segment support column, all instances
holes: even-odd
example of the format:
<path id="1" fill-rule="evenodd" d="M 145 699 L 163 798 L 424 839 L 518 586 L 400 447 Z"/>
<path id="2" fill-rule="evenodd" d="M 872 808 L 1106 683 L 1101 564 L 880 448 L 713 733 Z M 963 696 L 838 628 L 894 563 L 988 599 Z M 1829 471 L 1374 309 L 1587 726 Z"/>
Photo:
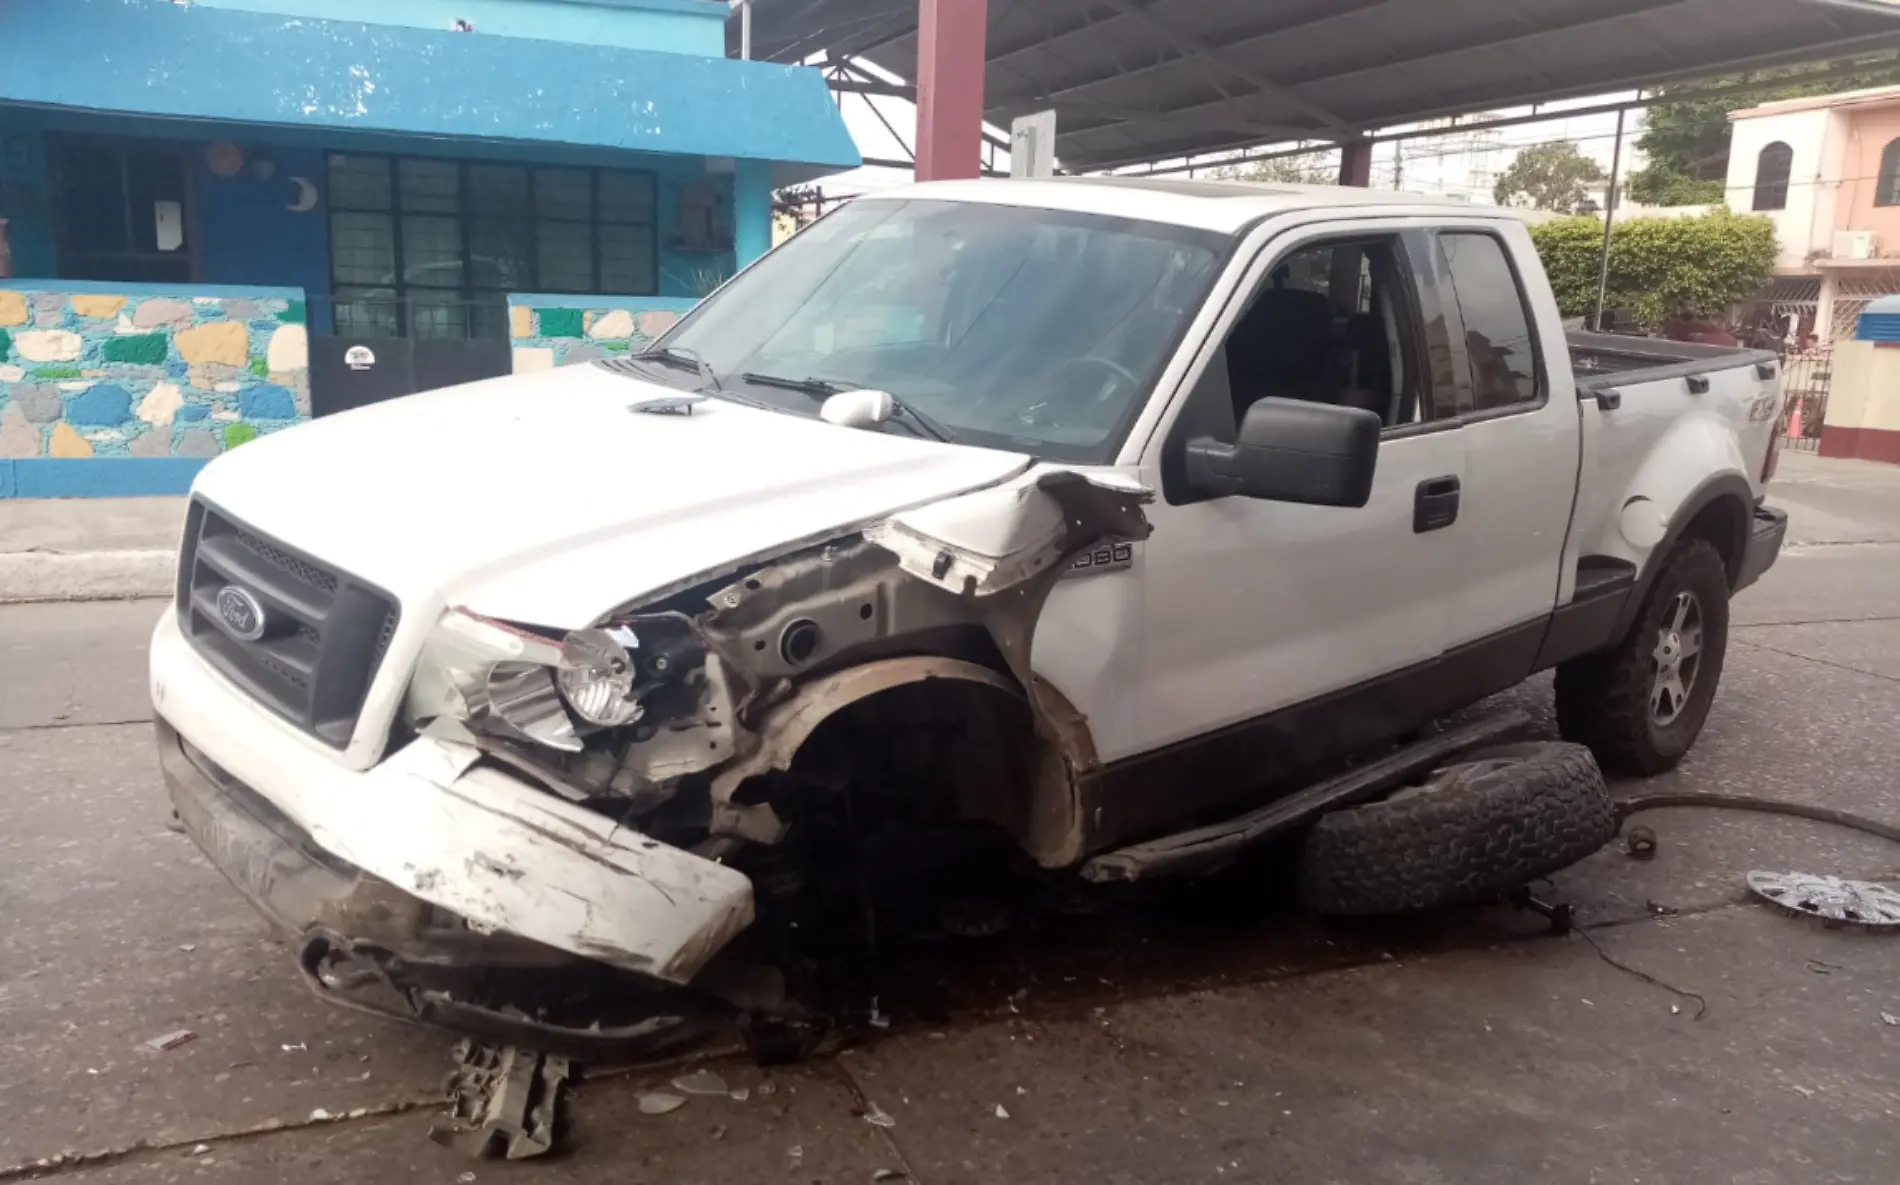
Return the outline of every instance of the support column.
<path id="1" fill-rule="evenodd" d="M 772 244 L 771 165 L 768 161 L 739 159 L 734 166 L 733 212 L 735 265 L 742 269 L 767 252 Z"/>
<path id="2" fill-rule="evenodd" d="M 1366 187 L 1370 186 L 1373 146 L 1371 141 L 1349 141 L 1341 145 L 1341 159 L 1338 183 L 1343 186 Z"/>
<path id="3" fill-rule="evenodd" d="M 1834 341 L 1834 310 L 1838 294 L 1838 274 L 1830 270 L 1821 272 L 1813 328 L 1815 348 L 1828 349 Z"/>
<path id="4" fill-rule="evenodd" d="M 980 175 L 988 0 L 919 0 L 916 174 L 917 180 L 974 179 Z"/>

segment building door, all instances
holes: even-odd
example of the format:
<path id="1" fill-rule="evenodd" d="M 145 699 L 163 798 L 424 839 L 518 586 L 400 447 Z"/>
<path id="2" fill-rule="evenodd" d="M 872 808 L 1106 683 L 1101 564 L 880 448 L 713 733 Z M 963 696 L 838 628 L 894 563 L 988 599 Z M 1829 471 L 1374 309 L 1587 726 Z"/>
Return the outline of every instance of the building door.
<path id="1" fill-rule="evenodd" d="M 190 229 L 188 180 L 183 149 L 174 144 L 84 136 L 57 136 L 49 143 L 58 211 L 58 265 L 60 278 L 133 283 L 191 283 L 196 275 L 195 241 Z"/>

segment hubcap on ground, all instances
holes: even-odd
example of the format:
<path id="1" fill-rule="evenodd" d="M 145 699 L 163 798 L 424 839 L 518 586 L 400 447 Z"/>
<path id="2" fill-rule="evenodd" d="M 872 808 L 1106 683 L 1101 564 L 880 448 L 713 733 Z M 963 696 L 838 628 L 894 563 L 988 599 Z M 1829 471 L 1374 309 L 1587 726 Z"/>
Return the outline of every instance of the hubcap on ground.
<path id="1" fill-rule="evenodd" d="M 1667 726 L 1680 716 L 1694 687 L 1699 670 L 1702 647 L 1703 617 L 1699 601 L 1693 593 L 1685 591 L 1675 596 L 1665 621 L 1659 629 L 1651 658 L 1651 681 L 1648 700 L 1651 721 L 1656 725 Z"/>

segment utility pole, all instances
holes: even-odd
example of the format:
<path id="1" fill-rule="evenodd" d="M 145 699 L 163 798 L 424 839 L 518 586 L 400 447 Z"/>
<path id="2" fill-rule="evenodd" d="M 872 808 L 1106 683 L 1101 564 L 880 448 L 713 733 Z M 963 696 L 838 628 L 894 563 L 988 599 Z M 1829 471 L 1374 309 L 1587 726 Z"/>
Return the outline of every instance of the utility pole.
<path id="1" fill-rule="evenodd" d="M 1620 160 L 1627 107 L 1618 109 L 1611 171 L 1605 197 L 1605 221 L 1599 271 L 1599 282 L 1593 326 L 1596 332 L 1602 332 L 1615 216 L 1620 196 L 1619 189 Z"/>

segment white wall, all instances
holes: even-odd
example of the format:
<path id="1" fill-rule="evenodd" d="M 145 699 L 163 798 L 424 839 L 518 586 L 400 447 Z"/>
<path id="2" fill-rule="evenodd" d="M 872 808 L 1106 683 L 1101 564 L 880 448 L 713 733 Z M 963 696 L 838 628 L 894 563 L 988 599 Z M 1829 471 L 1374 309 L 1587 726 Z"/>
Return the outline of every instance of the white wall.
<path id="1" fill-rule="evenodd" d="M 1845 121 L 1825 108 L 1736 119 L 1733 124 L 1726 188 L 1726 201 L 1733 211 L 1752 212 L 1757 165 L 1761 150 L 1775 141 L 1786 142 L 1794 151 L 1787 202 L 1783 210 L 1761 212 L 1775 221 L 1780 249 L 1776 268 L 1783 271 L 1807 271 L 1810 253 L 1830 246 Z"/>

